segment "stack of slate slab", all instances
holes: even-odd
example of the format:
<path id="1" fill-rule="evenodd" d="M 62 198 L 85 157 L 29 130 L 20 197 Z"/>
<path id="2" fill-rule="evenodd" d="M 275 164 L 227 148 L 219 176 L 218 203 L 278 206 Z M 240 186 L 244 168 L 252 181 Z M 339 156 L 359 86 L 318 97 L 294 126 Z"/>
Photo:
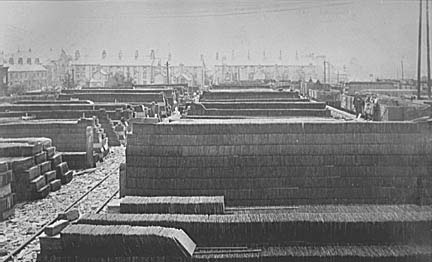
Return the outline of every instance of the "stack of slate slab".
<path id="1" fill-rule="evenodd" d="M 143 213 L 166 214 L 223 214 L 225 210 L 224 197 L 222 196 L 202 196 L 180 197 L 176 196 L 156 197 L 125 196 L 127 197 L 122 198 L 120 204 L 120 213 Z"/>
<path id="2" fill-rule="evenodd" d="M 14 213 L 14 206 L 16 202 L 15 194 L 12 192 L 12 188 L 13 176 L 12 171 L 9 167 L 7 160 L 1 160 L 0 163 L 0 221 L 4 220 L 13 215 Z"/>
<path id="3" fill-rule="evenodd" d="M 155 102 L 164 102 L 157 96 L 154 95 L 157 94 L 163 93 L 165 102 L 173 107 L 176 100 L 176 96 L 174 88 L 161 87 L 155 86 L 155 87 L 143 89 L 141 88 L 127 89 L 121 88 L 123 89 L 85 89 L 75 90 L 71 89 L 67 90 L 63 90 L 62 93 L 66 94 L 71 96 L 60 96 L 60 100 L 64 98 L 69 99 L 72 95 L 77 94 L 82 94 L 83 97 L 85 93 L 86 94 L 92 94 L 96 93 L 101 94 L 125 94 L 129 93 L 150 94 L 147 98 L 139 103 L 144 105 L 149 104 L 154 101 Z"/>
<path id="4" fill-rule="evenodd" d="M 191 104 L 187 114 L 190 119 L 198 116 L 217 117 L 236 116 L 247 117 L 330 117 L 330 112 L 326 107 L 326 103 L 306 102 L 266 102 L 258 101 L 256 102 L 211 102 L 195 103 Z"/>
<path id="5" fill-rule="evenodd" d="M 200 98 L 200 102 L 214 102 L 218 101 L 233 102 L 252 102 L 263 101 L 261 102 L 299 101 L 300 97 L 299 92 L 285 91 L 280 91 L 265 89 L 231 89 L 229 90 L 218 90 L 204 91 Z"/>
<path id="6" fill-rule="evenodd" d="M 68 94 L 60 94 L 58 99 L 63 100 L 77 99 L 84 100 L 90 100 L 96 103 L 115 102 L 135 104 L 139 104 L 155 102 L 158 103 L 160 102 L 165 103 L 165 98 L 163 92 L 157 93 L 148 93 L 136 91 L 134 92 L 129 92 L 125 91 L 121 92 L 98 92 L 98 90 L 91 90 L 94 92 L 76 92 Z"/>
<path id="7" fill-rule="evenodd" d="M 213 85 L 211 86 L 211 90 L 218 90 L 223 89 L 221 90 L 240 89 L 271 89 L 272 87 L 272 85 L 268 84 L 253 82 L 246 82 L 244 83 L 238 82 L 236 83 L 222 83 L 217 85 Z"/>
<path id="8" fill-rule="evenodd" d="M 33 136 L 36 137 L 47 137 L 51 139 L 53 144 L 57 149 L 59 151 L 63 153 L 63 160 L 67 162 L 70 168 L 75 169 L 95 167 L 94 146 L 94 131 L 96 127 L 93 119 L 67 120 L 56 120 L 48 119 L 46 120 L 17 120 L 5 123 L 0 123 L 0 137 L 16 138 Z"/>
<path id="9" fill-rule="evenodd" d="M 203 199 L 196 197 L 173 198 L 147 197 L 127 197 L 121 201 L 122 214 L 90 214 L 82 216 L 73 226 L 63 230 L 58 238 L 41 240 L 41 251 L 38 261 L 172 261 L 174 256 L 179 261 L 270 261 L 317 261 L 394 262 L 403 261 L 424 262 L 432 260 L 432 237 L 430 233 L 432 226 L 432 210 L 431 206 L 403 205 L 353 205 L 277 207 L 255 208 L 228 208 L 209 214 L 207 209 L 200 209 L 210 204 L 218 206 L 223 198 L 217 197 L 207 197 Z M 166 242 L 161 239 L 141 239 L 150 233 L 160 235 L 151 230 L 156 227 L 162 232 L 170 232 L 171 238 L 176 239 L 179 244 L 176 248 L 168 246 L 166 252 L 159 252 L 159 245 Z M 186 202 L 197 208 L 195 213 L 183 213 L 183 209 Z M 132 242 L 129 237 L 132 230 L 139 242 Z M 166 208 L 169 203 L 174 206 L 175 212 Z M 124 249 L 126 243 L 134 248 Z M 149 246 L 154 246 L 152 252 L 148 253 Z M 180 249 L 180 254 L 171 252 Z M 172 228 L 181 230 L 173 233 Z M 128 260 L 132 255 L 135 260 Z M 157 202 L 162 203 L 157 208 Z"/>
<path id="10" fill-rule="evenodd" d="M 87 125 L 93 127 L 93 149 L 95 160 L 96 162 L 101 161 L 102 161 L 105 156 L 109 153 L 109 144 L 108 142 L 109 140 L 104 130 L 97 117 L 93 117 L 91 118 L 80 118 L 81 123 L 82 122 L 87 122 Z"/>
<path id="11" fill-rule="evenodd" d="M 119 146 L 120 142 L 118 137 L 114 131 L 114 125 L 113 120 L 119 121 L 121 119 L 129 120 L 132 116 L 132 111 L 128 109 L 126 104 L 116 104 L 112 105 L 108 104 L 88 104 L 87 101 L 75 101 L 48 101 L 36 103 L 29 103 L 29 101 L 19 101 L 16 103 L 24 103 L 7 106 L 0 106 L 0 110 L 7 110 L 7 112 L 0 112 L 0 117 L 20 117 L 31 116 L 37 119 L 78 119 L 82 117 L 88 118 L 91 117 L 97 117 L 108 138 L 108 146 Z"/>
<path id="12" fill-rule="evenodd" d="M 55 146 L 53 147 L 50 139 L 44 138 L 20 138 L 16 139 L 0 139 L 0 155 L 2 162 L 6 163 L 11 171 L 12 177 L 10 189 L 14 194 L 17 201 L 33 200 L 43 198 L 51 192 L 59 190 L 62 184 L 68 183 L 72 180 L 73 172 L 68 169 L 67 163 L 62 161 L 62 155 L 56 152 Z"/>
<path id="13" fill-rule="evenodd" d="M 428 172 L 432 166 L 432 150 L 429 123 L 399 122 L 349 122 L 334 120 L 282 119 L 199 120 L 183 120 L 154 124 L 134 123 L 133 135 L 129 136 L 126 157 L 127 170 L 124 182 L 120 186 L 124 195 L 159 196 L 190 196 L 223 195 L 228 206 L 252 206 L 318 204 L 394 204 L 417 203 L 430 200 L 432 189 L 432 179 Z"/>
<path id="14" fill-rule="evenodd" d="M 88 100 L 58 100 L 36 101 L 29 103 L 30 102 L 25 100 L 23 101 L 17 101 L 13 104 L 4 104 L 0 105 L 0 112 L 29 112 L 52 111 L 52 112 L 59 111 L 64 111 L 64 114 L 71 114 L 75 111 L 94 112 L 92 111 L 104 110 L 108 115 L 110 119 L 115 120 L 120 120 L 123 116 L 123 118 L 128 119 L 132 116 L 131 105 L 124 103 L 94 103 Z M 74 117 L 64 117 L 67 118 L 76 118 L 72 115 Z"/>
<path id="15" fill-rule="evenodd" d="M 151 261 L 181 261 L 191 258 L 195 250 L 196 245 L 183 230 L 179 229 L 153 226 L 147 227 L 123 225 L 102 225 L 72 224 L 63 229 L 58 237 L 43 238 L 40 242 L 41 248 L 41 252 L 38 256 L 38 261 L 109 261 L 133 261 Z"/>

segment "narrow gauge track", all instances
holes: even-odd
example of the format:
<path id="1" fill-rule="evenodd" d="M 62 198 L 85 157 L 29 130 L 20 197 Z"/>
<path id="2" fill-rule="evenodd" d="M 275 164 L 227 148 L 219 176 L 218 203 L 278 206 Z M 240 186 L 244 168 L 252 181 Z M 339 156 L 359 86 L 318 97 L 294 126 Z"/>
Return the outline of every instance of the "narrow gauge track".
<path id="1" fill-rule="evenodd" d="M 119 173 L 118 167 L 121 163 L 116 163 L 119 165 L 115 169 L 110 171 L 104 176 L 95 184 L 77 199 L 66 207 L 62 212 L 66 212 L 78 206 L 85 201 L 92 201 L 92 198 L 88 198 L 88 196 L 95 192 L 96 189 L 101 188 L 105 181 L 111 182 L 112 176 Z M 28 238 L 18 247 L 6 256 L 3 260 L 3 262 L 11 261 L 15 261 L 15 256 L 21 252 L 34 241 L 37 237 L 43 233 L 46 227 L 50 225 L 58 220 L 58 216 L 43 224 L 41 228 L 35 233 Z M 117 195 L 119 191 L 118 182 L 118 178 L 113 179 L 117 185 L 117 189 L 112 193 L 109 196 L 103 203 L 96 208 L 95 213 L 100 213 L 109 202 Z M 96 169 L 92 169 L 86 172 L 93 173 Z"/>

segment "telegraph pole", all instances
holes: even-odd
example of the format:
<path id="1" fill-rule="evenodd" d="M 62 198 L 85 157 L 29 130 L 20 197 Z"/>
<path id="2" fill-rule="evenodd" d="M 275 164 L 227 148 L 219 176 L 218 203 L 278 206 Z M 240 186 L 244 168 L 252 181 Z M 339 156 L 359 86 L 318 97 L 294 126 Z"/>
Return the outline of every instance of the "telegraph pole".
<path id="1" fill-rule="evenodd" d="M 326 62 L 324 59 L 324 75 L 323 84 L 327 83 L 326 82 Z"/>
<path id="2" fill-rule="evenodd" d="M 429 29 L 429 19 L 430 21 L 429 12 L 429 0 L 426 0 L 426 27 L 427 45 L 427 76 L 428 98 L 431 98 L 431 79 L 430 60 L 430 48 Z"/>
<path id="3" fill-rule="evenodd" d="M 401 60 L 401 79 L 404 80 L 404 73 L 403 60 Z"/>
<path id="4" fill-rule="evenodd" d="M 421 83 L 421 41 L 422 27 L 421 22 L 422 24 L 422 0 L 419 0 L 419 22 L 418 41 L 418 51 L 417 78 L 417 98 L 420 99 Z"/>
<path id="5" fill-rule="evenodd" d="M 169 63 L 167 60 L 166 65 L 166 67 L 167 81 L 168 86 L 170 84 L 169 71 Z"/>

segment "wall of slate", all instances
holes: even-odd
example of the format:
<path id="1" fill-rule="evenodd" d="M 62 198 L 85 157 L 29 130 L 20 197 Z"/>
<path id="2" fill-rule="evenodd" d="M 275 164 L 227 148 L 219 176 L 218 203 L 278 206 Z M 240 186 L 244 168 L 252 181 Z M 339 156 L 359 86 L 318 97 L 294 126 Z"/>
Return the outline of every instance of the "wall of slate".
<path id="1" fill-rule="evenodd" d="M 129 137 L 126 155 L 126 177 L 122 186 L 122 192 L 126 195 L 158 196 L 163 195 L 185 196 L 194 195 L 224 195 L 228 206 L 294 205 L 311 204 L 390 204 L 417 203 L 427 201 L 432 191 L 431 175 L 432 151 L 430 130 L 427 123 L 395 122 L 347 122 L 339 121 L 317 122 L 308 122 L 244 120 L 222 120 L 218 121 L 190 121 L 154 124 L 135 123 L 133 128 L 134 134 Z"/>

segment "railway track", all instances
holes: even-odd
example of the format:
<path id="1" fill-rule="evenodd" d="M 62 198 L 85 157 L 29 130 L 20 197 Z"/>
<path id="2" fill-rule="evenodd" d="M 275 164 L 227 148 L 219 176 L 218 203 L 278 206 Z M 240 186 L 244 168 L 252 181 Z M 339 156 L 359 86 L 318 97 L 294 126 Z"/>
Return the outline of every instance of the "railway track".
<path id="1" fill-rule="evenodd" d="M 119 190 L 118 177 L 119 172 L 118 168 L 121 162 L 115 157 L 112 159 L 107 159 L 108 165 L 103 170 L 93 169 L 86 172 L 82 172 L 81 175 L 88 173 L 108 171 L 96 181 L 82 194 L 66 207 L 64 209 L 58 210 L 58 213 L 66 212 L 72 209 L 79 209 L 81 213 L 100 213 L 104 208 L 113 198 L 117 196 Z M 34 248 L 26 252 L 26 250 L 31 246 L 37 246 L 38 242 L 37 237 L 42 234 L 47 226 L 55 222 L 58 218 L 57 214 L 52 214 L 55 216 L 42 224 L 40 229 L 29 237 L 22 243 L 5 257 L 0 260 L 4 262 L 11 261 L 29 261 L 28 257 L 23 259 L 24 256 L 18 256 L 23 253 L 26 254 L 29 252 L 37 252 Z M 117 152 L 113 152 L 124 156 L 124 148 L 116 148 Z M 82 185 L 78 184 L 79 188 Z"/>

